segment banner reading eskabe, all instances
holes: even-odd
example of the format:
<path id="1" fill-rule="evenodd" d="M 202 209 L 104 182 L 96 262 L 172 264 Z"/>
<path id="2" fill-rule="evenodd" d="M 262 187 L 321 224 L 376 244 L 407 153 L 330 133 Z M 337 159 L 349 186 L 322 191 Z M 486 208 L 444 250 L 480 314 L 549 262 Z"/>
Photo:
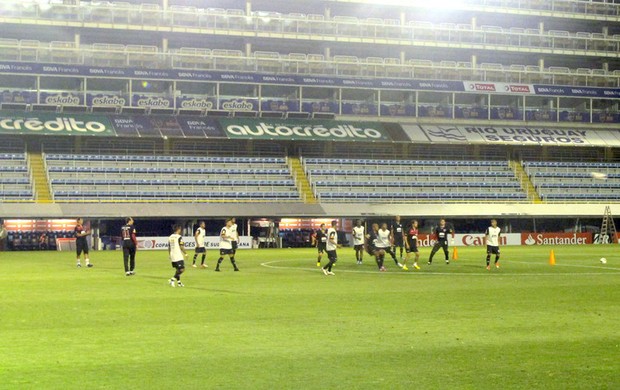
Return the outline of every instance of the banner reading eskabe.
<path id="1" fill-rule="evenodd" d="M 31 113 L 8 111 L 2 111 L 0 114 L 0 133 L 17 134 L 28 134 L 32 133 L 41 134 L 68 135 L 84 135 L 107 136 L 115 136 L 116 134 L 108 117 L 104 116 L 37 112 L 29 112 Z"/>
<path id="2" fill-rule="evenodd" d="M 242 119 L 220 119 L 221 126 L 230 139 L 260 139 L 283 140 L 315 140 L 338 141 L 364 141 L 368 142 L 379 141 L 392 141 L 391 137 L 382 124 L 377 122 L 349 122 L 329 120 L 296 120 Z"/>

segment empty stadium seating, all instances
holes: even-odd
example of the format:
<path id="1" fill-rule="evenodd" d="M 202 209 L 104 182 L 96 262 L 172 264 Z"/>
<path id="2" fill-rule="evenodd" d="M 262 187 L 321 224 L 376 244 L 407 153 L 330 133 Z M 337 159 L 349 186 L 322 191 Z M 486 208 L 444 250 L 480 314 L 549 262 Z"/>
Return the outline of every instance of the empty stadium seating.
<path id="1" fill-rule="evenodd" d="M 0 200 L 33 200 L 33 190 L 31 178 L 25 153 L 0 153 Z"/>
<path id="2" fill-rule="evenodd" d="M 45 160 L 55 201 L 78 200 L 149 200 L 149 199 L 198 201 L 203 200 L 223 200 L 233 201 L 272 200 L 276 201 L 299 200 L 300 196 L 284 157 L 230 157 L 103 155 L 45 154 Z"/>
<path id="3" fill-rule="evenodd" d="M 526 201 L 526 196 L 506 161 L 452 160 L 402 160 L 370 159 L 343 159 L 303 158 L 303 164 L 317 197 L 323 202 L 422 202 L 469 201 L 498 201 L 517 202 Z"/>
<path id="4" fill-rule="evenodd" d="M 548 201 L 574 201 L 607 202 L 620 200 L 620 163 L 592 162 L 563 162 L 523 161 L 523 167 L 543 200 Z M 608 175 L 607 180 L 597 180 L 592 177 L 591 172 L 599 172 Z"/>

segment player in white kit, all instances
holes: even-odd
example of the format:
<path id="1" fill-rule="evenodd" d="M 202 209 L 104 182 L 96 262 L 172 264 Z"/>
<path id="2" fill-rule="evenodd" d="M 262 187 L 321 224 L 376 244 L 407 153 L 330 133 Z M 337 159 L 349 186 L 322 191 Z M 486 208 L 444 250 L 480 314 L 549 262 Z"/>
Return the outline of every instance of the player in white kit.
<path id="1" fill-rule="evenodd" d="M 356 256 L 357 264 L 360 265 L 362 264 L 364 250 L 365 238 L 365 229 L 362 224 L 362 220 L 358 220 L 356 226 L 352 229 L 353 243 Z"/>
<path id="2" fill-rule="evenodd" d="M 384 266 L 385 252 L 391 252 L 391 231 L 387 229 L 387 224 L 383 223 L 377 233 L 377 236 L 375 241 L 375 245 L 377 256 L 377 260 L 380 271 L 385 272 L 386 270 Z"/>
<path id="3" fill-rule="evenodd" d="M 498 268 L 500 267 L 499 263 L 500 253 L 499 242 L 501 234 L 501 228 L 497 227 L 497 222 L 494 218 L 491 221 L 491 226 L 488 227 L 485 233 L 485 242 L 487 246 L 486 265 L 486 269 L 489 270 L 491 269 L 490 264 L 490 259 L 492 254 L 496 255 L 495 256 L 495 267 Z"/>
<path id="4" fill-rule="evenodd" d="M 220 245 L 219 243 L 220 254 L 215 271 L 220 272 L 220 265 L 225 257 L 223 256 L 228 256 L 232 265 L 233 265 L 234 271 L 239 271 L 235 261 L 234 252 L 232 242 L 235 236 L 233 235 L 235 234 L 232 228 L 233 223 L 231 218 L 226 220 L 226 225 L 222 229 L 220 235 Z"/>
<path id="5" fill-rule="evenodd" d="M 195 251 L 193 258 L 192 267 L 196 268 L 196 261 L 198 254 L 202 254 L 201 265 L 202 268 L 207 268 L 207 265 L 205 264 L 206 256 L 205 237 L 206 233 L 205 228 L 205 222 L 201 221 L 198 228 L 196 230 L 194 236 L 196 244 Z"/>
<path id="6" fill-rule="evenodd" d="M 173 234 L 169 236 L 168 242 L 169 250 L 169 256 L 172 266 L 175 270 L 175 274 L 169 281 L 170 287 L 184 287 L 181 281 L 181 274 L 184 272 L 185 268 L 184 260 L 187 255 L 185 251 L 184 243 L 180 234 L 182 229 L 180 225 L 173 225 Z"/>

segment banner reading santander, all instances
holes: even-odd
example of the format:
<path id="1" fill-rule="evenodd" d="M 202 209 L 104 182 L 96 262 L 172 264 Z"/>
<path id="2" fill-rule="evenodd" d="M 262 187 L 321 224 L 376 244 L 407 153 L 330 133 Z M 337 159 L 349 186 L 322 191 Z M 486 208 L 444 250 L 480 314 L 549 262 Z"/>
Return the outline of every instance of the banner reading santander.
<path id="1" fill-rule="evenodd" d="M 593 238 L 592 233 L 521 233 L 521 244 L 526 246 L 537 245 L 578 245 L 593 244 Z"/>

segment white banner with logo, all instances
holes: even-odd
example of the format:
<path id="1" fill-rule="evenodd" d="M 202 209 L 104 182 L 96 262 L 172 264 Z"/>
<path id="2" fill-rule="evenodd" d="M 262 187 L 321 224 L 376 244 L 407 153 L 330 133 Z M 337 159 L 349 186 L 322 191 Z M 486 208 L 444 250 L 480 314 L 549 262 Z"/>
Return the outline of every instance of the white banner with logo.
<path id="1" fill-rule="evenodd" d="M 485 246 L 484 239 L 484 233 L 473 233 L 469 234 L 456 234 L 454 238 L 454 244 L 452 244 L 452 237 L 449 238 L 449 244 L 453 246 Z M 521 233 L 509 233 L 500 235 L 500 246 L 517 245 L 521 245 Z M 418 234 L 418 246 L 425 247 L 429 247 L 434 245 L 436 241 L 435 239 L 431 239 L 431 236 L 427 234 Z"/>
<path id="2" fill-rule="evenodd" d="M 168 250 L 168 237 L 138 237 L 138 250 Z M 205 245 L 207 249 L 219 249 L 220 236 L 207 236 L 205 239 Z M 240 236 L 238 246 L 239 249 L 250 249 L 252 242 L 252 236 Z M 194 250 L 196 245 L 194 237 L 184 235 L 183 240 L 185 244 L 185 248 L 189 250 Z"/>

